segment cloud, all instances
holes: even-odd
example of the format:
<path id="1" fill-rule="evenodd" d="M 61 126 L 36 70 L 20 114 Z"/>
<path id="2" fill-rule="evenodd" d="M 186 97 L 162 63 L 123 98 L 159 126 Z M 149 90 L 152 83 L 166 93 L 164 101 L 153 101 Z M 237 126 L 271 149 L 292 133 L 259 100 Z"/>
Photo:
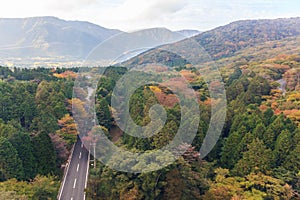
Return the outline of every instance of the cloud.
<path id="1" fill-rule="evenodd" d="M 154 1 L 150 1 L 153 3 L 149 7 L 145 9 L 146 11 L 143 15 L 145 19 L 149 19 L 158 18 L 158 17 L 168 15 L 173 14 L 183 9 L 187 5 L 187 1 L 177 0 L 166 0 L 162 1 L 160 0 L 156 0 Z"/>
<path id="2" fill-rule="evenodd" d="M 299 8 L 300 4 L 299 0 L 288 0 L 284 1 L 274 0 L 254 0 L 250 1 L 244 0 L 233 0 L 229 1 L 219 0 L 42 0 L 28 0 L 24 1 L 16 0 L 9 0 L 2 4 L 0 8 L 0 17 L 20 17 L 41 16 L 45 15 L 50 16 L 55 16 L 69 20 L 81 20 L 88 21 L 110 28 L 116 28 L 124 30 L 133 30 L 154 27 L 166 27 L 174 30 L 183 29 L 193 29 L 206 30 L 238 20 L 242 19 L 269 18 L 300 16 L 300 12 Z"/>

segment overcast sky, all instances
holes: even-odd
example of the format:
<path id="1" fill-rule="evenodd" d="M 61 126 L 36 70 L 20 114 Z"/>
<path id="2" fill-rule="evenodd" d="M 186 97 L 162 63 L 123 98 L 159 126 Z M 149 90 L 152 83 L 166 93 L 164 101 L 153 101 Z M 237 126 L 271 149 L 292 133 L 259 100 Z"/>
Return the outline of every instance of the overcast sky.
<path id="1" fill-rule="evenodd" d="M 273 18 L 288 17 L 295 17 L 300 16 L 300 0 L 204 0 L 2 0 L 0 4 L 0 17 L 22 17 L 45 16 L 54 16 L 68 20 L 78 20 L 87 21 L 109 28 L 115 28 L 127 31 L 153 27 L 165 27 L 174 30 L 189 29 L 206 30 L 238 20 L 243 19 Z"/>

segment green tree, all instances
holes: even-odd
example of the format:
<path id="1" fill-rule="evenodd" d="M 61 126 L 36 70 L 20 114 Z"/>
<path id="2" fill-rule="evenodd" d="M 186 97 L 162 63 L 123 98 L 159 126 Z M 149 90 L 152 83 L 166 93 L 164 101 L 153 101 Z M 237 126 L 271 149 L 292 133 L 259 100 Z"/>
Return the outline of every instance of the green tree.
<path id="1" fill-rule="evenodd" d="M 251 144 L 254 139 L 255 139 L 252 133 L 248 132 L 249 133 L 246 133 L 244 137 L 243 137 L 241 141 L 238 145 L 237 150 L 237 154 L 242 155 L 243 153 L 244 152 L 248 150 L 248 145 Z M 240 157 L 241 159 L 241 156 Z"/>
<path id="2" fill-rule="evenodd" d="M 24 175 L 22 163 L 16 150 L 10 142 L 6 139 L 2 137 L 0 137 L 0 179 L 3 180 L 11 179 L 12 178 L 23 179 Z"/>
<path id="3" fill-rule="evenodd" d="M 259 123 L 253 131 L 253 136 L 256 138 L 260 138 L 258 139 L 263 140 L 264 135 L 266 131 L 266 128 L 264 124 L 263 123 Z"/>
<path id="4" fill-rule="evenodd" d="M 289 154 L 292 147 L 291 135 L 288 130 L 285 130 L 281 132 L 281 133 L 278 137 L 275 144 L 274 154 L 276 159 L 276 165 L 279 166 L 284 163 L 286 159 Z"/>
<path id="5" fill-rule="evenodd" d="M 290 153 L 285 160 L 284 164 L 282 165 L 286 168 L 290 170 L 298 173 L 299 172 L 300 160 L 300 141 L 296 146 Z"/>
<path id="6" fill-rule="evenodd" d="M 265 78 L 259 76 L 255 76 L 251 81 L 247 91 L 243 96 L 243 99 L 246 104 L 257 103 L 255 104 L 260 104 L 262 95 L 268 95 L 270 92 L 271 88 L 268 82 Z"/>
<path id="7" fill-rule="evenodd" d="M 33 138 L 33 150 L 35 159 L 35 163 L 38 163 L 37 168 L 37 173 L 41 175 L 44 175 L 53 174 L 57 172 L 56 165 L 56 154 L 53 145 L 49 136 L 45 133 L 40 133 Z"/>
<path id="8" fill-rule="evenodd" d="M 53 177 L 49 177 L 37 176 L 34 180 L 33 184 L 32 185 L 32 189 L 34 192 L 33 196 L 32 197 L 33 200 L 43 200 L 56 199 L 59 187 L 59 182 L 55 181 L 55 178 Z"/>
<path id="9" fill-rule="evenodd" d="M 267 126 L 271 124 L 274 120 L 276 118 L 275 116 L 272 108 L 268 108 L 263 114 L 263 117 L 265 126 Z"/>
<path id="10" fill-rule="evenodd" d="M 225 141 L 224 147 L 223 147 L 221 155 L 221 160 L 222 166 L 226 168 L 231 169 L 240 158 L 241 156 L 238 151 L 239 145 L 242 140 L 245 133 L 246 133 L 246 129 L 247 128 L 243 127 L 238 131 L 234 132 L 229 135 L 229 136 Z"/>
<path id="11" fill-rule="evenodd" d="M 102 126 L 107 127 L 105 128 L 110 129 L 112 125 L 112 119 L 109 107 L 109 105 L 105 99 L 101 99 L 97 101 L 96 106 L 96 113 L 98 121 L 98 123 Z"/>
<path id="12" fill-rule="evenodd" d="M 275 142 L 277 138 L 281 132 L 281 131 L 285 129 L 284 118 L 282 115 L 280 115 L 270 124 L 266 131 L 264 135 L 263 140 L 267 147 L 273 150 L 275 147 Z"/>
<path id="13" fill-rule="evenodd" d="M 9 140 L 17 151 L 20 158 L 22 162 L 22 165 L 24 169 L 24 179 L 28 180 L 34 178 L 36 174 L 35 170 L 36 170 L 37 163 L 34 162 L 33 149 L 31 139 L 29 135 L 30 134 L 18 132 L 13 135 L 13 136 L 9 138 Z"/>
<path id="14" fill-rule="evenodd" d="M 238 175 L 243 176 L 250 174 L 252 172 L 260 172 L 267 173 L 270 169 L 272 165 L 273 160 L 273 156 L 272 151 L 265 146 L 261 140 L 257 139 L 255 139 L 252 143 L 248 145 L 248 149 L 247 151 L 243 153 L 243 155 L 242 159 L 238 161 L 233 170 L 233 173 Z"/>

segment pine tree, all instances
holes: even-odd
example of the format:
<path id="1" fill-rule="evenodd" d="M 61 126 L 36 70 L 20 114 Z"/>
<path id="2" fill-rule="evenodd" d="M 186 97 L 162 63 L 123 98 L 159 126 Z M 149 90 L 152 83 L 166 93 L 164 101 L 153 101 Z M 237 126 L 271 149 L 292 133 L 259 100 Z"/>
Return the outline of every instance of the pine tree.
<path id="1" fill-rule="evenodd" d="M 260 172 L 267 173 L 271 166 L 273 161 L 273 156 L 272 151 L 265 146 L 261 140 L 257 139 L 255 139 L 252 143 L 248 145 L 248 149 L 247 151 L 243 153 L 243 155 L 242 159 L 238 161 L 233 170 L 233 173 L 238 175 L 243 176 L 250 174 L 251 172 L 255 172 L 259 171 Z"/>
<path id="2" fill-rule="evenodd" d="M 238 152 L 238 146 L 240 143 L 244 135 L 246 130 L 245 127 L 242 127 L 240 131 L 232 132 L 226 140 L 224 146 L 222 150 L 221 157 L 221 162 L 223 167 L 230 169 L 233 167 L 240 157 L 240 155 Z"/>
<path id="3" fill-rule="evenodd" d="M 2 137 L 0 137 L 0 173 L 1 177 L 0 178 L 1 180 L 5 180 L 13 178 L 16 178 L 20 180 L 24 178 L 24 173 L 22 163 L 16 150 L 10 142 L 6 139 Z"/>
<path id="4" fill-rule="evenodd" d="M 41 133 L 39 134 L 33 138 L 33 146 L 34 152 L 35 162 L 38 163 L 37 168 L 37 173 L 41 175 L 46 175 L 56 173 L 56 156 L 54 148 L 50 138 L 47 133 Z"/>
<path id="5" fill-rule="evenodd" d="M 19 132 L 15 134 L 9 139 L 9 140 L 17 151 L 20 158 L 21 159 L 24 170 L 24 179 L 27 180 L 34 178 L 36 174 L 35 170 L 36 170 L 37 163 L 34 162 L 33 149 L 31 140 L 30 136 L 26 133 L 23 133 Z"/>
<path id="6" fill-rule="evenodd" d="M 253 136 L 256 138 L 260 138 L 258 139 L 263 140 L 264 135 L 266 131 L 266 128 L 264 124 L 263 123 L 259 123 L 253 131 Z"/>
<path id="7" fill-rule="evenodd" d="M 297 173 L 299 173 L 300 159 L 300 141 L 296 146 L 290 153 L 287 158 L 286 158 L 284 163 L 283 166 L 288 169 Z"/>
<path id="8" fill-rule="evenodd" d="M 98 122 L 100 125 L 105 127 L 109 130 L 112 124 L 111 114 L 109 109 L 109 105 L 105 99 L 100 99 L 96 104 L 96 111 Z"/>
<path id="9" fill-rule="evenodd" d="M 278 137 L 275 144 L 274 154 L 276 158 L 276 165 L 279 166 L 283 163 L 285 162 L 286 158 L 289 154 L 292 147 L 291 135 L 289 131 L 287 130 L 285 130 L 281 132 L 281 133 Z"/>

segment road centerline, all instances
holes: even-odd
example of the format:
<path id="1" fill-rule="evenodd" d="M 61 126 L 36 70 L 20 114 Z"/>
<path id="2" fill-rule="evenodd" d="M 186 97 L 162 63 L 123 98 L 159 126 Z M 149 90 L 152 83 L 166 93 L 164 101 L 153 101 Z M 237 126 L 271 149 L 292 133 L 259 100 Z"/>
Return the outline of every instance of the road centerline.
<path id="1" fill-rule="evenodd" d="M 76 188 L 76 184 L 77 180 L 75 177 L 73 188 L 74 190 Z"/>

